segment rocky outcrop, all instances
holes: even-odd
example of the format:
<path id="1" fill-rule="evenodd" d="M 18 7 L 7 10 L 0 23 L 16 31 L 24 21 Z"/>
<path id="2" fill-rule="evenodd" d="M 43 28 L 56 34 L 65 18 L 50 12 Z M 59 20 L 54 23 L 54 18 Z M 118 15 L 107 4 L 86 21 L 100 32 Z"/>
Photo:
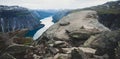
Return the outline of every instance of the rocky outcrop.
<path id="1" fill-rule="evenodd" d="M 64 40 L 68 41 L 71 40 L 75 41 L 73 40 L 83 41 L 87 40 L 91 35 L 93 35 L 97 34 L 101 32 L 107 31 L 111 31 L 109 29 L 104 26 L 100 23 L 98 21 L 98 17 L 97 12 L 89 10 L 85 10 L 87 11 L 82 11 L 74 13 L 72 13 L 67 16 L 63 18 L 58 22 L 56 23 L 52 26 L 44 33 L 42 37 L 44 38 L 44 37 L 50 40 L 50 39 L 57 40 Z"/>
<path id="2" fill-rule="evenodd" d="M 0 32 L 8 32 L 18 30 L 27 28 L 27 29 L 31 30 L 38 27 L 40 24 L 39 20 L 37 19 L 36 18 L 33 14 L 32 16 L 32 13 L 26 8 L 21 7 L 17 6 L 2 6 L 1 4 L 0 9 Z"/>

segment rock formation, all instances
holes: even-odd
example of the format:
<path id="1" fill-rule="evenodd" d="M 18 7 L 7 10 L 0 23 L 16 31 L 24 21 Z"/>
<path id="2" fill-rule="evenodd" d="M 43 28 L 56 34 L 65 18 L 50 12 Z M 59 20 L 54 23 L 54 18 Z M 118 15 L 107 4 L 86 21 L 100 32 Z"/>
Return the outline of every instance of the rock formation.
<path id="1" fill-rule="evenodd" d="M 91 36 L 89 35 L 94 35 L 99 33 L 102 32 L 106 31 L 110 31 L 109 29 L 104 26 L 100 23 L 98 21 L 98 17 L 97 12 L 89 10 L 85 10 L 87 11 L 82 11 L 74 13 L 72 13 L 67 16 L 63 18 L 58 22 L 56 23 L 47 30 L 43 35 L 43 37 L 46 37 L 48 39 L 63 40 L 74 40 L 74 38 L 76 39 L 78 38 L 80 40 L 86 40 Z"/>

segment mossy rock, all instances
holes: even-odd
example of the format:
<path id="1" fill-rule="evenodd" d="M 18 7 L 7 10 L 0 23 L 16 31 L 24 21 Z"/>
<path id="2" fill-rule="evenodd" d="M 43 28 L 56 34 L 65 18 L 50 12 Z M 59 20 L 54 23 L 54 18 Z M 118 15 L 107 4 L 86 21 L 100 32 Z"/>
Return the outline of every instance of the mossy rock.
<path id="1" fill-rule="evenodd" d="M 32 38 L 30 37 L 25 37 L 27 38 L 21 37 L 18 37 L 14 38 L 14 43 L 18 44 L 29 45 L 30 45 L 34 42 Z"/>

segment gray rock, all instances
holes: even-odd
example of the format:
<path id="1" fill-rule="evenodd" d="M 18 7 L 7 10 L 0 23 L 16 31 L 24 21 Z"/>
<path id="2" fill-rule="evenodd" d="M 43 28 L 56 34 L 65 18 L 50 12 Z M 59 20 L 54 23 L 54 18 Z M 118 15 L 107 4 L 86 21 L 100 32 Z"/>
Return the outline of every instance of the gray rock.
<path id="1" fill-rule="evenodd" d="M 96 47 L 98 47 L 104 49 L 112 49 L 116 47 L 117 41 L 118 43 L 120 36 L 119 38 L 120 32 L 119 30 L 115 30 L 117 31 L 106 32 L 96 35 L 94 36 L 96 37 L 90 37 L 92 38 L 88 39 L 89 43 L 91 39 L 91 43 L 90 44 L 86 44 L 88 45 L 95 48 Z M 86 43 L 87 43 L 87 42 L 86 41 Z"/>
<path id="2" fill-rule="evenodd" d="M 71 55 L 71 59 L 86 59 L 86 55 L 84 54 L 82 50 L 77 49 L 73 49 L 75 50 L 72 50 Z"/>
<path id="3" fill-rule="evenodd" d="M 66 43 L 63 41 L 55 41 L 56 46 L 57 45 Z"/>
<path id="4" fill-rule="evenodd" d="M 71 53 L 72 50 L 77 49 L 78 49 L 84 52 L 85 53 L 95 54 L 96 50 L 91 48 L 83 47 L 72 47 L 70 48 L 63 48 L 61 49 L 65 52 L 63 53 Z"/>
<path id="5" fill-rule="evenodd" d="M 55 55 L 54 58 L 55 59 L 70 59 L 70 55 L 68 54 L 61 54 L 63 53 L 59 54 L 59 53 Z"/>
<path id="6" fill-rule="evenodd" d="M 101 55 L 108 54 L 110 58 L 111 59 L 115 59 L 115 54 L 116 56 L 115 52 L 115 48 L 117 48 L 118 44 L 119 40 L 120 41 L 119 37 L 120 38 L 119 34 L 120 36 L 120 30 L 115 30 L 117 31 L 106 32 L 96 35 L 87 40 L 84 44 L 85 46 L 90 47 L 91 47 L 97 50 L 95 54 L 98 55 L 103 56 Z"/>
<path id="7" fill-rule="evenodd" d="M 88 46 L 87 47 L 91 45 L 94 40 L 95 40 L 96 36 L 91 36 L 89 39 L 84 42 L 84 46 Z"/>
<path id="8" fill-rule="evenodd" d="M 94 57 L 96 59 L 109 59 L 109 56 L 106 54 L 102 56 L 94 55 Z"/>
<path id="9" fill-rule="evenodd" d="M 64 48 L 69 46 L 67 42 L 63 41 L 55 41 L 53 47 L 60 48 Z"/>

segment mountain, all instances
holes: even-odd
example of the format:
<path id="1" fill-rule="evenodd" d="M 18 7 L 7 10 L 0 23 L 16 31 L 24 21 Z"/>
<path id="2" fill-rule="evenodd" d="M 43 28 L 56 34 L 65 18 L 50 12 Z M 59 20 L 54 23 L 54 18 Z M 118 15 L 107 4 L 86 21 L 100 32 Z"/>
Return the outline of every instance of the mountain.
<path id="1" fill-rule="evenodd" d="M 70 13 L 70 10 L 64 9 L 66 10 L 61 10 L 57 12 L 57 13 L 53 15 L 53 22 L 55 23 L 59 21 L 59 20 L 65 16 Z"/>
<path id="2" fill-rule="evenodd" d="M 52 21 L 55 23 L 68 14 L 69 14 L 70 10 L 67 9 L 63 10 L 60 9 L 58 10 L 51 9 L 45 10 L 40 9 L 42 10 L 37 9 L 39 10 L 31 10 L 32 14 L 38 18 L 39 20 L 40 18 L 40 20 L 50 16 L 54 16 L 52 18 L 54 19 Z"/>
<path id="3" fill-rule="evenodd" d="M 26 28 L 30 30 L 32 30 L 40 26 L 40 22 L 37 18 L 37 17 L 32 14 L 29 9 L 23 7 L 15 6 L 6 6 L 0 5 L 0 32 L 8 32 L 22 29 Z"/>
<path id="4" fill-rule="evenodd" d="M 47 17 L 52 16 L 58 12 L 57 10 L 51 10 L 47 9 L 49 10 L 31 10 L 32 14 L 38 18 L 39 19 L 43 19 Z"/>

